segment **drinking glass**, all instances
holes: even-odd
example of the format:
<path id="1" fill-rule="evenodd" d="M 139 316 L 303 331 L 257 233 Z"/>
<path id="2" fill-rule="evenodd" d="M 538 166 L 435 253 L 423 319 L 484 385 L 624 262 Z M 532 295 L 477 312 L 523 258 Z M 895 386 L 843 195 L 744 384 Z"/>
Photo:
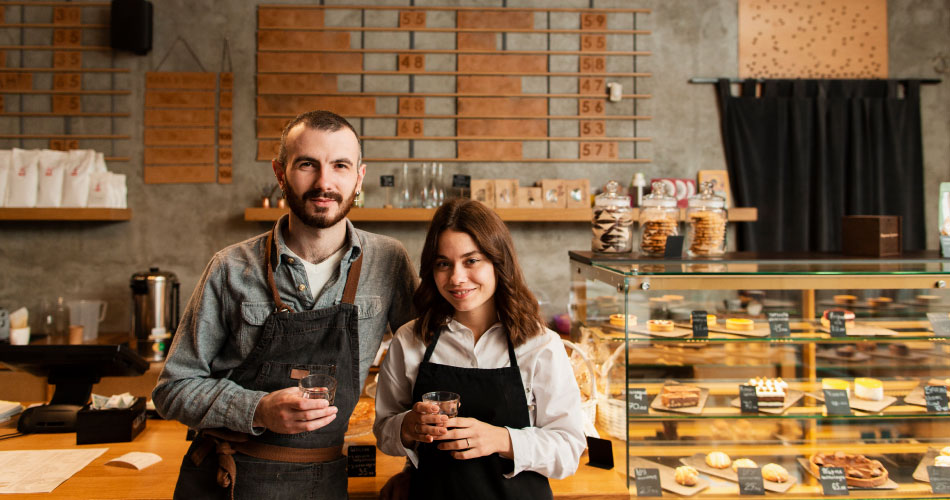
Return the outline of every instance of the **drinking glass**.
<path id="1" fill-rule="evenodd" d="M 400 180 L 399 193 L 397 203 L 397 208 L 411 208 L 412 204 L 411 183 L 408 164 L 404 163 L 402 167 L 402 174 Z"/>
<path id="2" fill-rule="evenodd" d="M 334 402 L 337 381 L 333 376 L 321 373 L 307 375 L 301 378 L 298 385 L 302 393 L 302 397 L 308 399 L 326 399 L 331 406 Z"/>
<path id="3" fill-rule="evenodd" d="M 426 392 L 422 397 L 422 401 L 426 403 L 433 403 L 439 406 L 439 414 L 444 414 L 451 418 L 456 417 L 460 406 L 460 395 L 454 392 L 442 391 Z"/>

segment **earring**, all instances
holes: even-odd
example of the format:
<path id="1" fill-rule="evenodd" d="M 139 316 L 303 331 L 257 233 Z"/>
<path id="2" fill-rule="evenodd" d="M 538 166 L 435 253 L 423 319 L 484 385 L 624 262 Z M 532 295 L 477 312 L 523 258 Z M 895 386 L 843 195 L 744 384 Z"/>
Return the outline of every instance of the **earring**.
<path id="1" fill-rule="evenodd" d="M 357 190 L 355 193 L 355 196 L 358 196 L 356 197 L 360 196 L 361 192 L 362 191 Z"/>

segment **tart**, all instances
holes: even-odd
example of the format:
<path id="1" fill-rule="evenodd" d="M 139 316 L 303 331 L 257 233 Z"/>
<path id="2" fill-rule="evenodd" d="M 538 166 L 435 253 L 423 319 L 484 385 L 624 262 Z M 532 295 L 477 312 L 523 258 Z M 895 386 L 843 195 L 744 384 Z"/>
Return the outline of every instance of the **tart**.
<path id="1" fill-rule="evenodd" d="M 816 477 L 820 477 L 820 467 L 842 467 L 845 471 L 846 481 L 849 486 L 862 487 L 875 487 L 883 485 L 888 479 L 888 472 L 878 460 L 873 460 L 859 454 L 852 454 L 839 451 L 832 453 L 815 453 L 809 459 L 811 471 Z"/>
<path id="2" fill-rule="evenodd" d="M 686 486 L 694 486 L 698 483 L 699 475 L 698 471 L 693 467 L 685 465 L 684 466 L 680 466 L 675 469 L 674 479 L 678 484 Z"/>
<path id="3" fill-rule="evenodd" d="M 733 471 L 737 471 L 738 468 L 757 468 L 758 466 L 753 460 L 746 458 L 741 458 L 734 461 L 732 465 Z"/>
<path id="4" fill-rule="evenodd" d="M 713 468 L 719 469 L 723 469 L 727 468 L 731 465 L 732 461 L 726 453 L 719 451 L 713 451 L 706 455 L 705 459 L 705 463 L 709 466 Z"/>
<path id="5" fill-rule="evenodd" d="M 637 316 L 631 314 L 627 315 L 619 314 L 610 314 L 609 321 L 610 325 L 615 326 L 621 327 L 628 326 L 637 326 Z"/>
<path id="6" fill-rule="evenodd" d="M 743 331 L 748 331 L 754 329 L 754 324 L 753 320 L 745 318 L 726 318 L 726 329 L 732 330 Z"/>
<path id="7" fill-rule="evenodd" d="M 649 331 L 662 332 L 668 332 L 673 331 L 674 325 L 671 320 L 653 319 L 647 321 L 647 326 Z"/>
<path id="8" fill-rule="evenodd" d="M 869 304 L 873 307 L 885 307 L 889 305 L 893 302 L 893 299 L 886 297 L 877 297 L 873 298 L 868 299 Z"/>
<path id="9" fill-rule="evenodd" d="M 850 383 L 844 380 L 831 378 L 826 378 L 822 380 L 822 389 L 832 389 L 845 390 L 850 398 Z"/>
<path id="10" fill-rule="evenodd" d="M 940 467 L 950 467 L 950 456 L 945 456 L 941 455 L 936 457 L 935 456 L 934 465 Z"/>
<path id="11" fill-rule="evenodd" d="M 783 483 L 789 480 L 789 474 L 787 470 L 779 464 L 769 463 L 762 467 L 762 475 L 765 480 L 779 483 Z"/>
<path id="12" fill-rule="evenodd" d="M 700 389 L 695 386 L 674 384 L 672 385 L 664 385 L 660 393 L 661 403 L 668 408 L 693 407 L 698 405 L 700 396 Z"/>
<path id="13" fill-rule="evenodd" d="M 717 316 L 713 314 L 707 314 L 707 326 L 716 326 L 717 324 Z M 692 325 L 692 317 L 690 317 L 690 322 Z"/>
<path id="14" fill-rule="evenodd" d="M 836 304 L 841 304 L 848 305 L 856 303 L 857 297 L 854 295 L 833 295 L 833 299 Z"/>
<path id="15" fill-rule="evenodd" d="M 943 456 L 950 456 L 950 446 L 947 446 L 940 450 L 940 455 Z"/>
<path id="16" fill-rule="evenodd" d="M 855 313 L 852 311 L 840 308 L 833 308 L 824 311 L 820 321 L 821 325 L 827 328 L 830 327 L 830 321 L 828 318 L 830 312 L 835 311 L 840 311 L 844 313 L 845 326 L 848 328 L 854 327 Z"/>
<path id="17" fill-rule="evenodd" d="M 884 399 L 884 395 L 883 384 L 879 379 L 859 377 L 854 379 L 854 388 L 855 396 L 861 399 L 873 401 L 880 401 Z"/>
<path id="18" fill-rule="evenodd" d="M 947 387 L 948 392 L 950 392 L 950 378 L 944 379 L 933 378 L 928 381 L 927 385 L 932 386 L 942 386 Z"/>

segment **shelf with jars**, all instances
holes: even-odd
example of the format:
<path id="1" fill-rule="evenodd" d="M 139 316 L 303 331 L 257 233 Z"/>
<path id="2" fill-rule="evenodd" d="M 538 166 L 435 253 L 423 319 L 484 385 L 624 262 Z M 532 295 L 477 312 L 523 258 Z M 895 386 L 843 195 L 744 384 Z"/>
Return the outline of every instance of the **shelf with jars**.
<path id="1" fill-rule="evenodd" d="M 616 472 L 626 479 L 630 495 L 636 494 L 637 470 L 656 469 L 664 495 L 695 496 L 699 498 L 739 498 L 739 470 L 761 480 L 766 492 L 789 498 L 813 498 L 826 494 L 817 475 L 839 465 L 846 473 L 841 480 L 852 498 L 947 498 L 932 489 L 928 467 L 950 462 L 950 423 L 945 397 L 950 379 L 950 263 L 931 252 L 890 259 L 856 259 L 837 256 L 765 255 L 725 253 L 718 258 L 670 260 L 570 251 L 572 342 L 580 353 L 591 361 L 593 385 L 576 369 L 583 396 L 596 401 L 595 423 L 619 451 Z"/>

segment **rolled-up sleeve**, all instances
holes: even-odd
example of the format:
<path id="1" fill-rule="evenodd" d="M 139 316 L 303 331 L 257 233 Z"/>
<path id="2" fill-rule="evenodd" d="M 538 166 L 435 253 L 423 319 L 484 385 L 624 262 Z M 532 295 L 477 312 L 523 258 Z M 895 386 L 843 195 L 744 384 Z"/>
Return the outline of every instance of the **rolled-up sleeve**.
<path id="1" fill-rule="evenodd" d="M 505 477 L 512 477 L 523 471 L 533 471 L 547 477 L 558 479 L 568 477 L 576 472 L 580 457 L 586 447 L 586 440 L 583 430 L 583 416 L 580 406 L 580 395 L 568 357 L 560 340 L 555 334 L 550 333 L 548 342 L 535 360 L 533 372 L 532 389 L 536 411 L 534 425 L 521 429 L 508 428 L 511 437 L 515 468 Z"/>
<path id="2" fill-rule="evenodd" d="M 252 428 L 253 417 L 259 402 L 266 392 L 248 390 L 225 378 L 212 378 L 212 362 L 227 340 L 230 329 L 225 311 L 234 305 L 228 303 L 226 267 L 222 265 L 219 256 L 215 256 L 206 268 L 183 314 L 170 351 L 152 395 L 158 413 L 165 418 L 177 420 L 195 429 L 224 427 L 241 432 L 259 434 L 262 430 Z"/>

